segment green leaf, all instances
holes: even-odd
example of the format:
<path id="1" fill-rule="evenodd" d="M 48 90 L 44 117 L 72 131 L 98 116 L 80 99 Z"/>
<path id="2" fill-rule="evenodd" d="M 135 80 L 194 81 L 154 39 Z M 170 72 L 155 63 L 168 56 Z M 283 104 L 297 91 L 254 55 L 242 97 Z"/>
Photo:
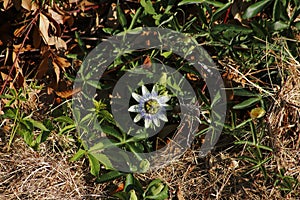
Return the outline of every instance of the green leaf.
<path id="1" fill-rule="evenodd" d="M 70 160 L 71 162 L 79 160 L 84 154 L 85 156 L 86 150 L 80 149 L 79 149 L 76 153 Z"/>
<path id="2" fill-rule="evenodd" d="M 182 1 L 178 3 L 178 7 L 179 6 L 187 4 L 191 4 L 202 3 L 206 3 L 216 7 L 223 7 L 224 5 L 224 3 L 218 1 L 208 0 L 182 0 Z"/>
<path id="3" fill-rule="evenodd" d="M 113 127 L 109 126 L 101 126 L 102 131 L 106 134 L 114 137 L 121 141 L 123 140 L 123 138 L 120 132 L 114 129 Z"/>
<path id="4" fill-rule="evenodd" d="M 108 157 L 104 154 L 100 153 L 89 153 L 89 154 L 94 156 L 94 158 L 95 158 L 101 163 L 105 166 L 106 169 L 113 169 L 112 163 L 111 162 Z"/>
<path id="5" fill-rule="evenodd" d="M 172 51 L 168 51 L 161 53 L 162 56 L 166 58 L 168 58 L 171 54 L 172 56 Z"/>
<path id="6" fill-rule="evenodd" d="M 41 130 L 46 131 L 50 131 L 43 125 L 44 124 L 31 118 L 25 118 L 22 120 L 30 122 L 30 124 L 31 122 L 33 126 L 40 129 Z"/>
<path id="7" fill-rule="evenodd" d="M 128 199 L 131 200 L 138 200 L 138 198 L 136 194 L 135 189 L 134 191 L 133 189 L 129 191 L 130 198 Z"/>
<path id="8" fill-rule="evenodd" d="M 281 13 L 283 8 L 282 9 L 280 0 L 275 0 L 273 8 L 273 12 L 272 15 L 273 21 L 275 21 L 279 20 L 280 16 Z"/>
<path id="9" fill-rule="evenodd" d="M 82 39 L 81 40 L 80 35 L 76 30 L 75 32 L 75 37 L 79 46 L 83 53 L 84 52 L 86 55 L 87 53 L 86 46 Z"/>
<path id="10" fill-rule="evenodd" d="M 220 34 L 225 38 L 228 40 L 230 40 L 238 35 L 248 35 L 252 33 L 253 31 L 253 30 L 242 26 L 231 24 L 218 24 L 220 25 L 215 25 L 212 29 L 212 30 L 211 34 L 216 38 L 220 38 Z"/>
<path id="11" fill-rule="evenodd" d="M 61 122 L 69 124 L 74 124 L 73 118 L 72 120 L 70 117 L 66 116 L 60 116 L 56 118 L 55 117 L 54 121 Z"/>
<path id="12" fill-rule="evenodd" d="M 284 30 L 289 28 L 289 24 L 286 23 L 282 21 L 276 21 L 275 23 L 271 24 L 271 29 L 277 31 L 279 31 Z"/>
<path id="13" fill-rule="evenodd" d="M 33 140 L 34 135 L 33 135 L 31 131 L 28 130 L 23 128 L 24 129 L 19 128 L 21 129 L 18 129 L 18 134 L 19 134 L 23 137 L 25 142 L 27 143 L 25 144 L 31 145 L 31 144 Z"/>
<path id="14" fill-rule="evenodd" d="M 160 181 L 162 180 L 157 179 L 153 181 L 152 181 L 147 188 L 144 194 L 143 193 L 144 199 L 148 199 L 163 200 L 168 198 L 168 187 L 165 183 L 165 185 Z"/>
<path id="15" fill-rule="evenodd" d="M 124 192 L 120 192 L 113 194 L 113 196 L 119 198 L 121 200 L 128 200 L 129 198 L 129 197 L 128 193 Z"/>
<path id="16" fill-rule="evenodd" d="M 268 34 L 268 33 L 265 27 L 264 27 L 256 21 L 254 20 L 251 22 L 250 23 L 251 25 L 255 35 L 256 36 L 260 38 L 265 39 Z"/>
<path id="17" fill-rule="evenodd" d="M 101 91 L 102 87 L 101 85 L 98 81 L 88 80 L 87 80 L 86 83 L 91 86 L 97 89 L 100 89 Z"/>
<path id="18" fill-rule="evenodd" d="M 124 175 L 124 173 L 117 171 L 111 171 L 109 172 L 104 174 L 98 177 L 97 180 L 98 183 L 106 182 L 112 180 L 113 180 Z"/>
<path id="19" fill-rule="evenodd" d="M 257 145 L 257 147 L 268 151 L 273 152 L 273 149 L 267 146 L 261 145 Z"/>
<path id="20" fill-rule="evenodd" d="M 233 105 L 233 109 L 243 109 L 249 107 L 262 99 L 259 98 L 257 97 L 254 98 L 250 98 L 234 106 Z"/>
<path id="21" fill-rule="evenodd" d="M 114 140 L 108 139 L 103 139 L 100 141 L 88 150 L 90 151 L 88 152 L 95 152 L 100 150 L 105 149 L 112 146 L 116 146 L 118 144 L 112 141 Z"/>
<path id="22" fill-rule="evenodd" d="M 124 191 L 128 191 L 125 189 L 129 188 L 130 185 L 134 185 L 134 178 L 132 174 L 127 174 L 126 177 L 126 179 L 124 187 Z"/>
<path id="23" fill-rule="evenodd" d="M 123 11 L 122 10 L 122 9 L 118 3 L 117 5 L 117 16 L 120 23 L 123 28 L 126 28 L 127 22 L 126 16 L 125 15 Z"/>
<path id="24" fill-rule="evenodd" d="M 300 21 L 296 23 L 295 22 L 295 26 L 299 32 L 300 28 Z"/>
<path id="25" fill-rule="evenodd" d="M 129 27 L 128 30 L 131 30 L 134 26 L 135 25 L 142 10 L 142 8 L 140 7 L 136 10 L 135 14 L 132 19 Z"/>
<path id="26" fill-rule="evenodd" d="M 244 121 L 237 125 L 236 126 L 235 128 L 238 129 L 244 126 L 248 123 L 252 121 L 251 117 L 250 119 L 248 119 Z"/>
<path id="27" fill-rule="evenodd" d="M 90 173 L 95 176 L 97 177 L 99 176 L 100 168 L 100 164 L 98 160 L 91 154 L 87 154 L 89 159 L 90 169 Z"/>
<path id="28" fill-rule="evenodd" d="M 5 118 L 11 119 L 15 119 L 13 118 L 17 117 L 17 109 L 11 108 L 7 108 L 9 109 L 5 110 L 3 115 L 0 115 L 1 119 L 7 119 Z"/>
<path id="29" fill-rule="evenodd" d="M 125 183 L 124 190 L 126 192 L 130 191 L 130 189 L 132 189 L 133 186 L 135 190 L 141 193 L 143 193 L 143 187 L 139 181 L 131 174 L 127 174 Z"/>
<path id="30" fill-rule="evenodd" d="M 23 119 L 20 120 L 21 126 L 20 125 L 21 129 L 31 130 L 30 131 L 32 132 L 34 128 L 34 127 L 31 122 Z"/>
<path id="31" fill-rule="evenodd" d="M 255 16 L 260 12 L 263 11 L 264 8 L 274 0 L 263 0 L 258 2 L 257 2 L 248 7 L 243 15 L 243 19 L 248 19 Z"/>
<path id="32" fill-rule="evenodd" d="M 0 99 L 12 99 L 13 97 L 14 96 L 7 94 L 3 94 L 5 95 L 0 95 Z"/>
<path id="33" fill-rule="evenodd" d="M 73 124 L 66 126 L 62 129 L 60 130 L 59 134 L 64 134 L 68 132 L 72 131 L 76 129 L 76 126 Z"/>
<path id="34" fill-rule="evenodd" d="M 46 140 L 49 136 L 50 135 L 50 131 L 43 131 L 42 133 L 37 136 L 36 140 L 37 144 L 39 144 L 45 141 L 46 141 Z"/>
<path id="35" fill-rule="evenodd" d="M 149 0 L 141 0 L 140 2 L 141 6 L 145 9 L 145 12 L 151 15 L 157 15 L 157 14 L 153 6 L 151 1 Z"/>
<path id="36" fill-rule="evenodd" d="M 239 89 L 234 89 L 234 95 L 237 96 L 251 97 L 258 96 L 258 94 L 256 94 L 242 88 L 237 88 Z"/>

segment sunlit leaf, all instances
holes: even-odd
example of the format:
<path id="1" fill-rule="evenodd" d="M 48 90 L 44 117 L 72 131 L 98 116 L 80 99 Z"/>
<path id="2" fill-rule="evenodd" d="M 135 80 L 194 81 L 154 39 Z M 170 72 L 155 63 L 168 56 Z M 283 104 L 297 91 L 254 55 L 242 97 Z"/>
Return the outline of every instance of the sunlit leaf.
<path id="1" fill-rule="evenodd" d="M 263 117 L 264 116 L 266 112 L 263 108 L 259 107 L 260 108 L 255 108 L 251 110 L 250 115 L 250 117 L 254 119 Z"/>
<path id="2" fill-rule="evenodd" d="M 85 155 L 86 151 L 82 149 L 79 149 L 76 153 L 70 160 L 71 161 L 77 161 L 78 160 Z"/>
<path id="3" fill-rule="evenodd" d="M 23 120 L 27 121 L 31 123 L 32 123 L 33 126 L 40 129 L 41 130 L 45 131 L 49 131 L 42 123 L 33 119 L 29 118 L 24 118 Z"/>
<path id="4" fill-rule="evenodd" d="M 99 176 L 100 168 L 100 164 L 98 160 L 91 154 L 87 154 L 89 159 L 90 167 L 90 173 L 95 176 L 97 177 Z"/>
<path id="5" fill-rule="evenodd" d="M 152 2 L 149 0 L 141 0 L 140 3 L 145 10 L 145 12 L 151 15 L 155 15 L 157 14 L 154 8 L 153 7 Z"/>

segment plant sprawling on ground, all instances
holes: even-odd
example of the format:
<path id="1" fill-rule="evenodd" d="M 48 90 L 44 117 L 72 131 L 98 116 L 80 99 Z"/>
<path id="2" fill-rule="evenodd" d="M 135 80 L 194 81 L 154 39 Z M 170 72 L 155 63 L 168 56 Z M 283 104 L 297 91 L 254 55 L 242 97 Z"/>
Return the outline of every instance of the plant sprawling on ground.
<path id="1" fill-rule="evenodd" d="M 51 198 L 70 199 L 218 199 L 295 199 L 300 196 L 300 123 L 300 47 L 300 1 L 296 0 L 157 0 L 126 0 L 122 1 L 106 0 L 93 1 L 81 0 L 56 1 L 50 0 L 0 0 L 0 171 L 0 199 L 47 199 Z M 142 84 L 132 92 L 129 109 L 132 120 L 138 124 L 155 129 L 165 122 L 166 127 L 156 137 L 129 137 L 114 120 L 110 106 L 112 91 L 116 83 L 126 72 L 139 73 L 138 66 L 146 68 L 161 63 L 173 67 L 187 79 L 197 94 L 197 102 L 201 108 L 201 116 L 197 119 L 201 124 L 190 149 L 170 164 L 144 174 L 114 171 L 110 159 L 93 152 L 103 149 L 106 144 L 100 143 L 89 149 L 85 145 L 78 130 L 78 119 L 87 122 L 97 121 L 114 144 L 133 153 L 148 152 L 161 148 L 172 140 L 179 121 L 176 93 L 184 92 L 172 77 L 162 76 L 156 85 Z M 123 32 L 136 31 L 141 27 L 154 27 L 167 28 L 184 34 L 206 50 L 216 63 L 224 81 L 228 108 L 222 135 L 214 149 L 204 158 L 197 157 L 211 118 L 214 99 L 210 99 L 205 81 L 196 70 L 171 51 L 156 49 L 133 51 L 120 56 L 109 65 L 100 82 L 92 80 L 89 84 L 98 90 L 93 102 L 93 116 L 72 116 L 72 96 L 79 92 L 80 88 L 73 88 L 73 83 L 82 63 L 92 49 L 108 38 Z M 147 170 L 147 161 L 130 167 L 134 171 L 140 168 Z"/>

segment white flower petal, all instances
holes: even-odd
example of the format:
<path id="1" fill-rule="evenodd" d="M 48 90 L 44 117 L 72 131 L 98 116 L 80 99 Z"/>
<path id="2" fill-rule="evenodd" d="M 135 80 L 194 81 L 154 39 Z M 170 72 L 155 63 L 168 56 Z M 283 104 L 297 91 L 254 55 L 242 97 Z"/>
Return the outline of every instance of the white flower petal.
<path id="1" fill-rule="evenodd" d="M 153 92 L 157 92 L 158 90 L 157 89 L 157 85 L 154 85 L 152 89 L 151 94 Z"/>
<path id="2" fill-rule="evenodd" d="M 170 100 L 170 96 L 159 96 L 158 100 L 160 104 L 164 104 Z"/>
<path id="3" fill-rule="evenodd" d="M 135 123 L 141 120 L 142 118 L 143 117 L 139 114 L 138 113 L 134 119 L 134 121 Z"/>
<path id="4" fill-rule="evenodd" d="M 158 95 L 158 91 L 156 85 L 154 85 L 152 89 L 151 94 L 153 97 L 157 97 Z"/>
<path id="5" fill-rule="evenodd" d="M 159 113 L 158 118 L 165 122 L 169 121 L 168 120 L 165 114 L 160 114 Z"/>
<path id="6" fill-rule="evenodd" d="M 138 102 L 140 102 L 141 99 L 143 99 L 143 97 L 135 93 L 132 93 L 132 97 Z"/>
<path id="7" fill-rule="evenodd" d="M 127 110 L 130 112 L 139 112 L 139 105 L 133 105 Z"/>
<path id="8" fill-rule="evenodd" d="M 151 120 L 150 120 L 146 118 L 145 118 L 144 122 L 145 120 L 145 128 L 149 128 L 151 123 Z"/>
<path id="9" fill-rule="evenodd" d="M 155 125 L 158 127 L 160 126 L 160 120 L 158 118 L 154 118 L 153 120 Z"/>
<path id="10" fill-rule="evenodd" d="M 150 94 L 149 90 L 145 87 L 147 86 L 142 85 L 142 95 L 144 96 Z"/>

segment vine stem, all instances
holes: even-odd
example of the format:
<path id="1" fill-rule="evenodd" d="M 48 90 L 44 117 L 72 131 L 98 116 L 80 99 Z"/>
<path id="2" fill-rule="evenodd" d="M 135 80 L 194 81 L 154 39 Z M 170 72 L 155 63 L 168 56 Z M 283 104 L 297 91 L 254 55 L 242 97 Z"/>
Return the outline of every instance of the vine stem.
<path id="1" fill-rule="evenodd" d="M 28 38 L 30 32 L 34 24 L 36 24 L 37 19 L 41 12 L 40 8 L 37 13 L 36 11 L 35 17 L 32 20 L 29 25 L 29 27 L 23 40 L 19 49 L 18 50 L 12 66 L 7 77 L 6 78 L 4 83 L 1 89 L 0 94 L 1 95 L 2 95 L 7 84 L 10 76 L 11 76 L 12 72 L 16 65 L 20 54 L 21 53 L 21 49 L 24 47 L 25 43 Z"/>

